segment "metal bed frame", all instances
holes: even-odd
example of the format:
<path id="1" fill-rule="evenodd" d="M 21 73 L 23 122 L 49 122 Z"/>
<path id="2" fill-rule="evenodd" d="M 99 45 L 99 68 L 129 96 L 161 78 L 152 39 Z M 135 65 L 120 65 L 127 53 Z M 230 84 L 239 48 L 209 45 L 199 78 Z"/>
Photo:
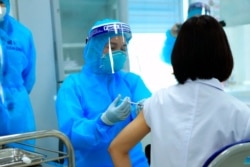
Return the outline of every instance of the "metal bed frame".
<path id="1" fill-rule="evenodd" d="M 72 145 L 68 137 L 61 132 L 57 130 L 43 130 L 41 131 L 27 132 L 27 133 L 8 135 L 4 136 L 0 136 L 0 146 L 4 146 L 4 145 L 12 143 L 16 143 L 21 144 L 23 143 L 19 143 L 19 142 L 27 140 L 37 139 L 50 138 L 57 138 L 61 144 L 62 143 L 65 148 L 67 149 L 63 149 L 66 151 L 58 150 L 53 150 L 39 147 L 35 146 L 32 146 L 25 144 L 22 144 L 27 146 L 33 147 L 38 150 L 50 152 L 59 156 L 51 157 L 46 157 L 41 161 L 43 162 L 32 162 L 29 164 L 24 164 L 18 165 L 18 167 L 31 166 L 37 165 L 44 164 L 51 162 L 60 164 L 60 161 L 65 161 L 63 160 L 67 159 L 68 163 L 67 162 L 68 167 L 75 167 L 75 161 L 74 150 Z M 36 151 L 37 154 L 40 151 Z M 42 165 L 45 166 L 47 165 Z M 1 147 L 0 148 L 1 151 Z"/>

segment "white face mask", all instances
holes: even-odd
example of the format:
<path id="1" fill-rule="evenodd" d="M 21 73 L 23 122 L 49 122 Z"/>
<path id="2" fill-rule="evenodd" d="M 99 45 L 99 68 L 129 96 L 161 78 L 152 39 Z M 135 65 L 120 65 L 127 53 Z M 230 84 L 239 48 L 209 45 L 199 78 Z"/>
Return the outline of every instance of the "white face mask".
<path id="1" fill-rule="evenodd" d="M 6 7 L 0 7 L 0 22 L 3 21 L 4 21 L 4 17 L 6 14 Z"/>

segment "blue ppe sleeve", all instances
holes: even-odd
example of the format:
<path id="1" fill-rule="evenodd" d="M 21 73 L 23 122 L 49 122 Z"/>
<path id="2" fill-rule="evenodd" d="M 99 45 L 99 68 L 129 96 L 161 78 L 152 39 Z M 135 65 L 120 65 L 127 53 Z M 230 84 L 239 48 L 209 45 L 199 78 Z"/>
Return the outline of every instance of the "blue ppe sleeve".
<path id="1" fill-rule="evenodd" d="M 8 134 L 8 130 L 9 126 L 8 124 L 9 116 L 8 112 L 5 108 L 1 102 L 0 103 L 1 103 L 0 106 L 0 136 L 2 136 Z"/>
<path id="2" fill-rule="evenodd" d="M 35 83 L 36 77 L 35 78 L 36 66 L 36 52 L 35 50 L 33 38 L 31 33 L 28 33 L 27 46 L 27 59 L 29 60 L 27 66 L 23 72 L 22 76 L 23 74 L 24 85 L 28 93 L 30 93 Z"/>
<path id="3" fill-rule="evenodd" d="M 56 100 L 56 105 L 57 117 L 60 129 L 63 132 L 69 137 L 73 145 L 80 148 L 90 150 L 95 147 L 101 146 L 105 143 L 107 144 L 106 138 L 110 138 L 107 136 L 103 136 L 105 131 L 111 128 L 111 127 L 105 124 L 100 120 L 101 112 L 97 113 L 97 116 L 93 117 L 87 115 L 91 115 L 90 107 L 89 109 L 87 106 L 85 110 L 85 105 L 87 105 L 88 101 L 84 101 L 88 99 L 87 94 L 81 94 L 83 93 L 78 82 L 76 78 L 69 76 L 63 83 L 60 87 Z M 94 102 L 98 108 L 98 102 Z M 91 111 L 95 113 L 94 109 Z M 91 100 L 91 96 L 89 99 Z"/>
<path id="4" fill-rule="evenodd" d="M 170 65 L 171 65 L 171 56 L 175 41 L 176 41 L 176 37 L 175 37 L 171 34 L 171 30 L 168 30 L 166 33 L 166 40 L 165 40 L 163 48 L 161 57 L 164 62 Z"/>
<path id="5" fill-rule="evenodd" d="M 130 88 L 130 91 L 133 92 L 133 93 L 130 98 L 132 102 L 137 102 L 143 99 L 151 96 L 151 92 L 140 76 L 132 73 L 121 73 L 121 75 L 123 75 L 124 80 L 129 88 Z"/>
<path id="6" fill-rule="evenodd" d="M 128 85 L 132 85 L 130 87 L 132 92 L 134 92 L 131 98 L 131 101 L 136 102 L 142 101 L 142 100 L 151 96 L 151 92 L 140 76 L 131 74 L 132 73 L 123 73 L 125 80 L 126 81 Z M 137 111 L 136 105 L 131 106 L 134 108 L 134 112 L 132 112 L 132 115 L 134 119 L 137 115 Z"/>

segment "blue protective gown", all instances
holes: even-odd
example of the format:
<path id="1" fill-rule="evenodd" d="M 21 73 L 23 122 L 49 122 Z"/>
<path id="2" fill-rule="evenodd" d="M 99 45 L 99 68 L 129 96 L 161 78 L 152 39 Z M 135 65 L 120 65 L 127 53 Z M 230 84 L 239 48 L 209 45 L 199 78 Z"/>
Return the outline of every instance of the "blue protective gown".
<path id="1" fill-rule="evenodd" d="M 6 135 L 27 132 L 35 130 L 35 122 L 34 115 L 31 104 L 29 96 L 35 82 L 35 63 L 36 57 L 32 34 L 28 29 L 12 17 L 8 15 L 10 6 L 8 0 L 4 0 L 7 10 L 7 14 L 4 21 L 0 23 L 0 34 L 1 42 L 3 50 L 3 67 L 1 67 L 0 74 L 1 82 L 3 86 L 4 94 L 4 102 L 0 104 L 0 116 L 1 122 L 0 135 Z"/>
<path id="2" fill-rule="evenodd" d="M 166 40 L 165 40 L 163 48 L 161 57 L 164 62 L 170 65 L 171 65 L 171 56 L 172 52 L 176 39 L 176 37 L 175 37 L 171 34 L 171 30 L 167 30 L 166 33 Z"/>
<path id="3" fill-rule="evenodd" d="M 151 94 L 141 78 L 136 74 L 129 72 L 120 71 L 113 74 L 98 74 L 98 63 L 102 55 L 103 49 L 109 37 L 104 35 L 103 36 L 94 38 L 89 41 L 88 42 L 84 50 L 84 59 L 85 63 L 81 72 L 76 74 L 69 75 L 61 86 L 58 93 L 56 103 L 56 108 L 60 130 L 68 136 L 73 145 L 75 152 L 76 167 L 113 167 L 112 161 L 108 149 L 109 145 L 116 135 L 129 123 L 136 117 L 135 110 L 135 106 L 132 106 L 132 111 L 130 116 L 125 120 L 110 126 L 103 123 L 100 118 L 102 114 L 120 93 L 123 99 L 127 96 L 131 98 L 131 101 L 139 101 L 150 96 Z M 147 160 L 143 151 L 142 145 L 139 143 L 131 150 L 130 155 L 133 166 L 138 167 L 147 167 L 148 165 Z"/>
<path id="4" fill-rule="evenodd" d="M 170 29 L 166 31 L 166 39 L 165 39 L 161 55 L 161 59 L 166 63 L 170 65 L 171 65 L 171 56 L 172 52 L 176 39 L 176 37 L 172 35 L 171 30 L 172 29 Z M 202 8 L 193 8 L 192 10 L 188 10 L 188 17 L 186 18 L 190 18 L 197 15 L 201 15 L 202 13 Z M 199 3 L 198 1 L 197 3 Z M 193 2 L 192 4 L 194 4 Z"/>

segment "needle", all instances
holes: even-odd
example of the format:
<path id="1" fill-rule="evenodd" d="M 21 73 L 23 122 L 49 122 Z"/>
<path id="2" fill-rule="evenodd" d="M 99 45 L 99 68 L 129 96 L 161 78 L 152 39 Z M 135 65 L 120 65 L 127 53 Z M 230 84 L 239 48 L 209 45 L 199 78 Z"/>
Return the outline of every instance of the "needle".
<path id="1" fill-rule="evenodd" d="M 130 101 L 128 101 L 130 104 L 142 106 L 142 104 Z M 121 99 L 121 101 L 126 101 L 123 99 Z"/>

